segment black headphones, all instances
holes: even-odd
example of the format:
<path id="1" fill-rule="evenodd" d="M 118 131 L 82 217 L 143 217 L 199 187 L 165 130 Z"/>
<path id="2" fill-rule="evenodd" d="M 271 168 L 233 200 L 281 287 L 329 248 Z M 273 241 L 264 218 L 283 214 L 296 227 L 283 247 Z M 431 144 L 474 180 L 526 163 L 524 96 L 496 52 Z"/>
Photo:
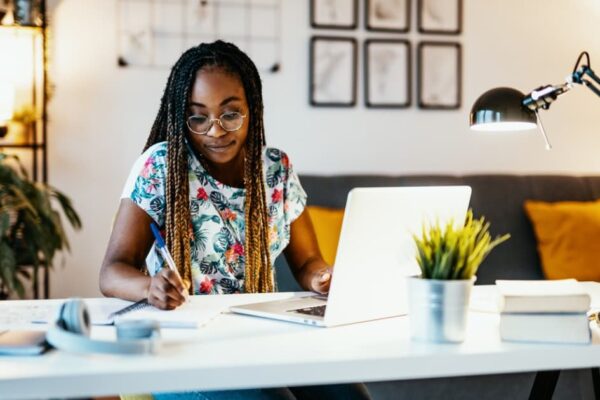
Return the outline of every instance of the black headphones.
<path id="1" fill-rule="evenodd" d="M 94 340 L 90 338 L 90 316 L 83 299 L 74 298 L 66 301 L 59 308 L 57 317 L 54 323 L 49 329 L 46 335 L 47 342 L 54 347 L 61 350 L 84 353 L 91 352 L 118 354 L 148 354 L 156 351 L 159 343 L 160 331 L 158 322 L 151 320 L 139 320 L 119 321 L 115 322 L 117 341 Z"/>

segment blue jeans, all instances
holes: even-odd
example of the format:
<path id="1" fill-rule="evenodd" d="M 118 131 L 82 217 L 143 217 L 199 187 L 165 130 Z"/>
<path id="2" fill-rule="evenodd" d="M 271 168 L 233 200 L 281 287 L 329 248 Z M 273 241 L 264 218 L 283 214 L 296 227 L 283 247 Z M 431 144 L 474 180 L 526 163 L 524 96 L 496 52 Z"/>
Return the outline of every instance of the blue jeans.
<path id="1" fill-rule="evenodd" d="M 261 400 L 296 400 L 329 399 L 360 400 L 369 400 L 370 396 L 366 387 L 362 384 L 342 384 L 338 385 L 328 385 L 284 388 L 255 389 L 222 391 L 191 392 L 171 393 L 153 393 L 154 400 Z"/>

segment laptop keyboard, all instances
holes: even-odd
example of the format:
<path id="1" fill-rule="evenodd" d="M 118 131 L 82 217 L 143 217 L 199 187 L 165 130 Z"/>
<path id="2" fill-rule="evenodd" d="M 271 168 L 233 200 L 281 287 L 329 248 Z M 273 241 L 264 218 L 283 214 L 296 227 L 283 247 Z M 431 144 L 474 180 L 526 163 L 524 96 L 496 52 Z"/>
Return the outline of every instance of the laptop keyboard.
<path id="1" fill-rule="evenodd" d="M 309 315 L 316 316 L 324 317 L 326 308 L 326 305 L 323 305 L 319 306 L 309 307 L 292 310 L 291 311 L 298 313 Z"/>

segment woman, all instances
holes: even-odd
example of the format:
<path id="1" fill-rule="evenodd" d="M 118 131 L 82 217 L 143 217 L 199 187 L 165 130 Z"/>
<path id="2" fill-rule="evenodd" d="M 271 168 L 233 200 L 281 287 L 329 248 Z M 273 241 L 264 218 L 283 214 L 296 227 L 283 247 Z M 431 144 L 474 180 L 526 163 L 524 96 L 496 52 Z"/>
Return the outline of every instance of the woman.
<path id="1" fill-rule="evenodd" d="M 304 289 L 322 293 L 328 293 L 332 269 L 322 260 L 309 216 L 304 211 L 306 196 L 286 154 L 279 150 L 265 147 L 261 80 L 253 62 L 233 44 L 218 41 L 192 48 L 183 54 L 171 71 L 158 113 L 143 153 L 134 166 L 126 185 L 100 274 L 100 289 L 104 295 L 136 301 L 144 298 L 160 309 L 172 309 L 183 303 L 186 294 L 258 293 L 275 291 L 273 261 L 283 250 L 296 279 Z M 164 230 L 167 244 L 180 273 L 164 268 L 151 248 L 154 242 L 150 226 L 154 221 Z M 363 388 L 342 385 L 321 388 L 327 397 L 336 392 L 345 398 L 352 396 L 366 397 Z M 238 391 L 248 398 L 293 397 L 289 391 L 277 389 L 269 391 Z M 219 393 L 214 393 L 198 394 L 196 398 L 218 398 Z M 233 396 L 232 392 L 219 392 L 227 398 Z"/>
<path id="2" fill-rule="evenodd" d="M 150 303 L 159 308 L 172 309 L 184 301 L 183 290 L 193 293 L 274 292 L 273 261 L 283 249 L 296 278 L 303 288 L 323 293 L 328 291 L 330 270 L 320 255 L 308 213 L 303 213 L 306 197 L 286 155 L 277 149 L 264 149 L 263 108 L 260 77 L 251 60 L 232 44 L 216 42 L 198 46 L 185 52 L 173 68 L 144 152 L 134 167 L 125 189 L 100 275 L 100 287 L 104 295 L 136 300 L 147 297 Z M 150 228 L 152 220 L 164 227 L 167 244 L 183 279 L 156 264 L 148 266 L 151 277 L 143 273 L 145 258 L 154 240 Z"/>

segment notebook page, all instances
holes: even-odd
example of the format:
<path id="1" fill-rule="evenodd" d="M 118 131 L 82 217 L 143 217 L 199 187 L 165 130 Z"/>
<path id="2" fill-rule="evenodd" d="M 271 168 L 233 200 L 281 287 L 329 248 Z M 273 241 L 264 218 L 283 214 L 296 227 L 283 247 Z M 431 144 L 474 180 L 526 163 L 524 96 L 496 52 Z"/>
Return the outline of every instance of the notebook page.
<path id="1" fill-rule="evenodd" d="M 162 310 L 149 306 L 115 317 L 115 321 L 141 319 L 151 319 L 159 322 L 161 328 L 184 328 L 193 329 L 201 327 L 221 313 L 226 308 L 210 308 L 194 306 L 192 303 L 186 303 L 173 310 Z"/>

